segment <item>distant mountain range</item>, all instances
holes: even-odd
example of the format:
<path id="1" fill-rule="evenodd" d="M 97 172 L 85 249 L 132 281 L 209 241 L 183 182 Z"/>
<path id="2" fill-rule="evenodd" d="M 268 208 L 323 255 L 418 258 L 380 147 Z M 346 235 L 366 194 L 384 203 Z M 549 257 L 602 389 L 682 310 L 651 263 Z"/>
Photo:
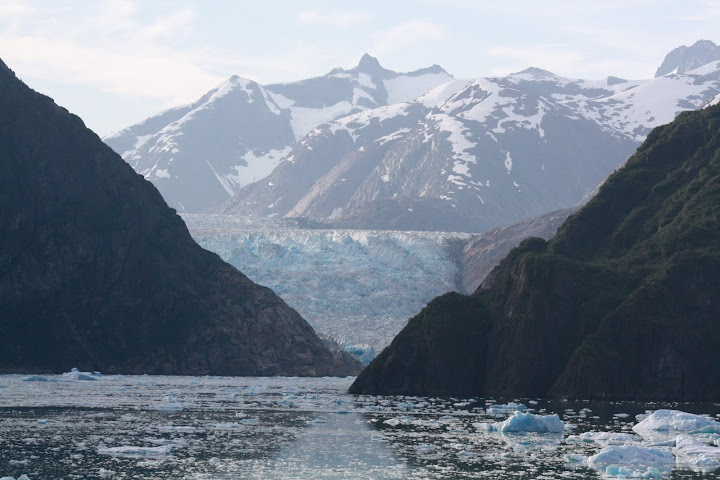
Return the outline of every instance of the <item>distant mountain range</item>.
<path id="1" fill-rule="evenodd" d="M 720 93 L 720 61 L 714 60 L 687 71 L 711 57 L 716 48 L 712 42 L 702 41 L 690 46 L 670 52 L 659 71 L 670 68 L 670 73 L 650 80 L 628 80 L 612 77 L 597 81 L 567 79 L 533 67 L 504 77 L 456 80 L 438 66 L 403 74 L 384 69 L 375 58 L 365 55 L 353 70 L 336 69 L 324 76 L 293 83 L 263 86 L 235 76 L 193 104 L 167 111 L 104 139 L 140 173 L 156 184 L 169 204 L 182 212 L 219 212 L 238 215 L 306 217 L 344 228 L 481 232 L 576 204 L 586 193 L 626 160 L 653 127 L 672 121 L 679 111 L 693 110 L 712 102 Z"/>
<path id="2" fill-rule="evenodd" d="M 105 137 L 104 141 L 123 157 L 134 169 L 156 185 L 170 206 L 182 212 L 202 213 L 215 211 L 243 186 L 266 177 L 290 152 L 295 144 L 318 125 L 346 115 L 414 99 L 434 87 L 453 79 L 441 67 L 435 66 L 408 73 L 399 73 L 383 68 L 376 59 L 366 54 L 356 67 L 348 70 L 337 68 L 323 76 L 295 82 L 263 86 L 253 81 L 234 76 L 193 103 L 165 111 L 142 122 Z"/>

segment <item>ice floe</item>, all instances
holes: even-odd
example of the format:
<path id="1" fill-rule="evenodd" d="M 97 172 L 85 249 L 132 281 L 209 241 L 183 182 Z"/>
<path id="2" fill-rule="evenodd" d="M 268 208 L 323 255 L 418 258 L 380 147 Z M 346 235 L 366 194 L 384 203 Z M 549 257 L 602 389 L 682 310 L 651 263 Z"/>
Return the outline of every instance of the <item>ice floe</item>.
<path id="1" fill-rule="evenodd" d="M 64 380 L 79 381 L 97 381 L 98 379 L 96 375 L 92 373 L 88 372 L 81 372 L 76 368 L 72 368 L 70 372 L 66 372 L 61 375 Z"/>
<path id="2" fill-rule="evenodd" d="M 165 403 L 163 404 L 159 404 L 152 407 L 155 410 L 167 412 L 178 412 L 183 410 L 183 405 L 178 403 Z"/>
<path id="3" fill-rule="evenodd" d="M 566 441 L 572 443 L 572 442 L 597 444 L 601 446 L 620 445 L 640 443 L 641 438 L 632 434 L 617 432 L 585 432 L 578 435 L 571 435 L 567 437 Z"/>
<path id="4" fill-rule="evenodd" d="M 38 375 L 31 375 L 22 379 L 24 380 L 22 381 L 31 382 L 44 382 L 55 381 L 54 379 L 50 379 L 46 377 Z"/>
<path id="5" fill-rule="evenodd" d="M 488 414 L 503 414 L 512 413 L 516 411 L 520 411 L 521 412 L 527 410 L 527 407 L 523 404 L 519 404 L 514 402 L 510 402 L 503 405 L 492 405 L 486 408 Z"/>
<path id="6" fill-rule="evenodd" d="M 717 422 L 707 417 L 677 410 L 660 409 L 655 411 L 634 426 L 633 430 L 647 440 L 657 444 L 665 444 L 670 446 L 674 445 L 675 438 L 678 434 L 685 433 L 720 433 L 720 422 Z"/>
<path id="7" fill-rule="evenodd" d="M 513 415 L 504 421 L 494 425 L 496 431 L 503 432 L 524 432 L 547 433 L 560 433 L 564 432 L 564 424 L 557 414 L 547 415 L 536 415 L 531 413 L 515 412 Z"/>
<path id="8" fill-rule="evenodd" d="M 169 456 L 172 453 L 173 449 L 172 445 L 164 445 L 153 447 L 135 446 L 124 446 L 104 448 L 98 448 L 98 454 L 107 455 L 119 457 L 140 458 L 157 458 Z"/>
<path id="9" fill-rule="evenodd" d="M 674 452 L 678 467 L 688 468 L 692 470 L 704 472 L 712 471 L 720 468 L 720 447 L 707 445 L 691 435 L 680 435 L 676 437 Z"/>
<path id="10" fill-rule="evenodd" d="M 675 463 L 675 459 L 670 451 L 656 448 L 651 448 L 634 445 L 611 445 L 603 448 L 596 454 L 589 457 L 587 463 L 589 467 L 608 477 L 627 478 L 659 478 L 669 475 Z"/>

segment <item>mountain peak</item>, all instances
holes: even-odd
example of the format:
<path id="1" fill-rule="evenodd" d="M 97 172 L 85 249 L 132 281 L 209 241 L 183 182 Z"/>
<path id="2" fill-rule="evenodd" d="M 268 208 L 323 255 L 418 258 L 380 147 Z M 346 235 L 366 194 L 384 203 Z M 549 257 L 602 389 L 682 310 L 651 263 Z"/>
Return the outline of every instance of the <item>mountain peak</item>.
<path id="1" fill-rule="evenodd" d="M 693 70 L 716 60 L 720 60 L 720 46 L 709 40 L 699 40 L 689 47 L 683 45 L 676 48 L 667 54 L 661 65 L 657 70 L 655 76 L 657 78 L 669 74 L 678 73 L 682 73 Z"/>
<path id="2" fill-rule="evenodd" d="M 512 75 L 523 74 L 528 75 L 539 78 L 552 77 L 556 77 L 556 75 L 549 71 L 535 67 L 529 67 Z"/>
<path id="3" fill-rule="evenodd" d="M 367 53 L 364 53 L 359 62 L 356 68 L 358 71 L 367 72 L 375 72 L 379 70 L 385 70 L 380 64 L 377 58 L 372 56 Z"/>

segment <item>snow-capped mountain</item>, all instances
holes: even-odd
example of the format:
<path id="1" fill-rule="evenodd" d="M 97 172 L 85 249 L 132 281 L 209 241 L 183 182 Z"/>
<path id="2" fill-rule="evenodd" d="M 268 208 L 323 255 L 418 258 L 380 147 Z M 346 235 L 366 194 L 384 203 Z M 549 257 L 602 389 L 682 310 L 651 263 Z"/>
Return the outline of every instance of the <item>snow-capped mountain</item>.
<path id="1" fill-rule="evenodd" d="M 328 221 L 345 228 L 482 231 L 573 205 L 624 161 L 655 126 L 670 122 L 681 111 L 700 108 L 720 92 L 720 62 L 714 62 L 684 74 L 672 74 L 650 80 L 630 81 L 612 77 L 599 81 L 568 79 L 534 67 L 505 77 L 449 81 L 412 102 L 397 104 L 355 114 L 319 126 L 302 139 L 267 178 L 242 188 L 223 212 L 244 215 L 306 217 Z"/>
<path id="2" fill-rule="evenodd" d="M 106 137 L 104 141 L 122 156 L 138 172 L 154 183 L 170 206 L 185 212 L 206 212 L 215 210 L 242 187 L 268 175 L 290 151 L 295 143 L 318 125 L 346 115 L 394 103 L 412 100 L 452 78 L 439 65 L 408 73 L 399 73 L 383 68 L 376 59 L 366 54 L 357 66 L 348 70 L 337 68 L 323 76 L 297 82 L 263 86 L 250 80 L 234 76 L 206 94 L 193 104 L 171 109 Z"/>
<path id="3" fill-rule="evenodd" d="M 667 54 L 655 75 L 656 78 L 661 76 L 673 73 L 684 73 L 690 71 L 714 61 L 720 60 L 720 47 L 709 40 L 700 40 L 689 47 L 683 45 L 673 50 Z"/>

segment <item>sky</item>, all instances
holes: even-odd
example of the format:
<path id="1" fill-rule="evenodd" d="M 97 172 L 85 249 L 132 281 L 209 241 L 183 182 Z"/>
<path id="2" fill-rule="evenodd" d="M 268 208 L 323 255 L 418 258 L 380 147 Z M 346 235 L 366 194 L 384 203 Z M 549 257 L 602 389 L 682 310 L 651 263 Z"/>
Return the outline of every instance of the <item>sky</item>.
<path id="1" fill-rule="evenodd" d="M 49 96 L 85 121 L 100 137 L 140 121 L 167 108 L 192 102 L 234 73 L 264 84 L 293 81 L 325 74 L 334 67 L 353 68 L 365 52 L 377 57 L 384 67 L 397 71 L 411 71 L 437 63 L 458 79 L 509 74 L 533 66 L 572 78 L 600 79 L 610 75 L 632 79 L 651 78 L 667 52 L 704 38 L 720 44 L 720 0 L 659 1 L 637 0 L 545 0 L 541 1 L 495 0 L 369 0 L 351 2 L 335 0 L 143 0 L 0 0 L 0 57 L 27 85 Z"/>

